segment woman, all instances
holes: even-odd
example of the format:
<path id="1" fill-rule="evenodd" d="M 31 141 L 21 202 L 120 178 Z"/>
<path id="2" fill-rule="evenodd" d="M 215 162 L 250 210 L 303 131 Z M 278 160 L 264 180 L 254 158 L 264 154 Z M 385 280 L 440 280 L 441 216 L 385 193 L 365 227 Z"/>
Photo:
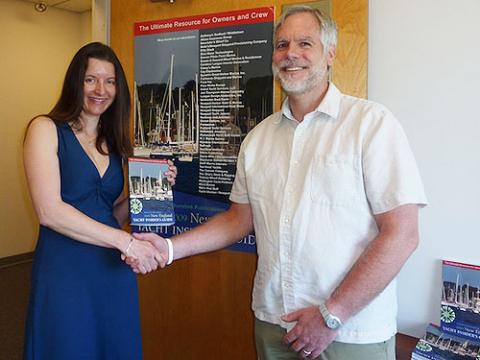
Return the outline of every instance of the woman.
<path id="1" fill-rule="evenodd" d="M 123 167 L 132 151 L 129 135 L 130 97 L 124 72 L 117 57 L 109 47 L 100 43 L 91 43 L 79 49 L 67 70 L 60 99 L 49 114 L 33 118 L 27 130 L 24 147 L 25 171 L 34 207 L 41 223 L 33 268 L 31 293 L 26 331 L 25 359 L 142 359 L 136 276 L 121 259 L 121 253 L 137 260 L 140 272 L 146 273 L 156 269 L 162 257 L 150 243 L 137 240 L 119 227 L 128 219 L 128 199 L 121 195 L 123 187 Z M 172 166 L 167 174 L 172 185 L 176 174 L 176 168 Z"/>

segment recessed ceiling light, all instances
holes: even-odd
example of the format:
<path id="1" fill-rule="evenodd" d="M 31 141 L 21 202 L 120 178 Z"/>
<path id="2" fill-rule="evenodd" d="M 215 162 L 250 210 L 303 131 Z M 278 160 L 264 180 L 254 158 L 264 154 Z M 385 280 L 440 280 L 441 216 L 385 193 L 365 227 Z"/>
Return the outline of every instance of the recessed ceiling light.
<path id="1" fill-rule="evenodd" d="M 43 2 L 37 2 L 39 3 L 35 3 L 34 6 L 35 10 L 39 12 L 45 12 L 47 9 L 47 5 Z"/>

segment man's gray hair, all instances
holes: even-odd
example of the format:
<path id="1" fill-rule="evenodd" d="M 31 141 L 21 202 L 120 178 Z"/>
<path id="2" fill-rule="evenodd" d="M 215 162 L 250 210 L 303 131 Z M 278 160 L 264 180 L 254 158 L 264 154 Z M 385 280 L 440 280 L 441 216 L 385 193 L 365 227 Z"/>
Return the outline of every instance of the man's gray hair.
<path id="1" fill-rule="evenodd" d="M 320 30 L 320 36 L 321 42 L 324 48 L 324 51 L 328 51 L 331 47 L 336 48 L 337 42 L 337 27 L 333 19 L 329 15 L 325 14 L 318 9 L 313 8 L 309 6 L 301 5 L 297 5 L 289 7 L 282 13 L 281 17 L 276 24 L 274 29 L 275 39 L 278 30 L 289 16 L 299 13 L 308 13 L 312 14 L 319 24 Z"/>

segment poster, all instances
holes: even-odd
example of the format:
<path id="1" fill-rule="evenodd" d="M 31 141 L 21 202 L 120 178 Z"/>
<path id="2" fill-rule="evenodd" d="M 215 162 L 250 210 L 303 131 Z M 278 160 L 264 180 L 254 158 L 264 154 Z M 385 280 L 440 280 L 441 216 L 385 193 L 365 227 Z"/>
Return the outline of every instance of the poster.
<path id="1" fill-rule="evenodd" d="M 179 171 L 174 191 L 175 215 L 175 226 L 141 227 L 135 231 L 154 231 L 167 236 L 171 236 L 196 226 L 229 206 L 228 197 L 233 183 L 240 144 L 250 130 L 273 111 L 273 79 L 271 68 L 274 11 L 273 7 L 259 8 L 181 18 L 135 23 L 135 119 L 134 124 L 135 156 L 173 159 Z M 255 236 L 249 235 L 230 248 L 255 253 Z"/>

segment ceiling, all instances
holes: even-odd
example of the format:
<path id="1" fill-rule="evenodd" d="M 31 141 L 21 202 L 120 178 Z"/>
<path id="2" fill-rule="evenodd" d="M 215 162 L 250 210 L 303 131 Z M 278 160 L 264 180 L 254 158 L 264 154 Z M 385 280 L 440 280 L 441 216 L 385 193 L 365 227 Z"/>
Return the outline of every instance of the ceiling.
<path id="1" fill-rule="evenodd" d="M 80 13 L 91 10 L 92 6 L 92 0 L 25 0 L 33 4 L 40 3 L 44 3 L 47 7 L 47 12 L 49 7 Z"/>

